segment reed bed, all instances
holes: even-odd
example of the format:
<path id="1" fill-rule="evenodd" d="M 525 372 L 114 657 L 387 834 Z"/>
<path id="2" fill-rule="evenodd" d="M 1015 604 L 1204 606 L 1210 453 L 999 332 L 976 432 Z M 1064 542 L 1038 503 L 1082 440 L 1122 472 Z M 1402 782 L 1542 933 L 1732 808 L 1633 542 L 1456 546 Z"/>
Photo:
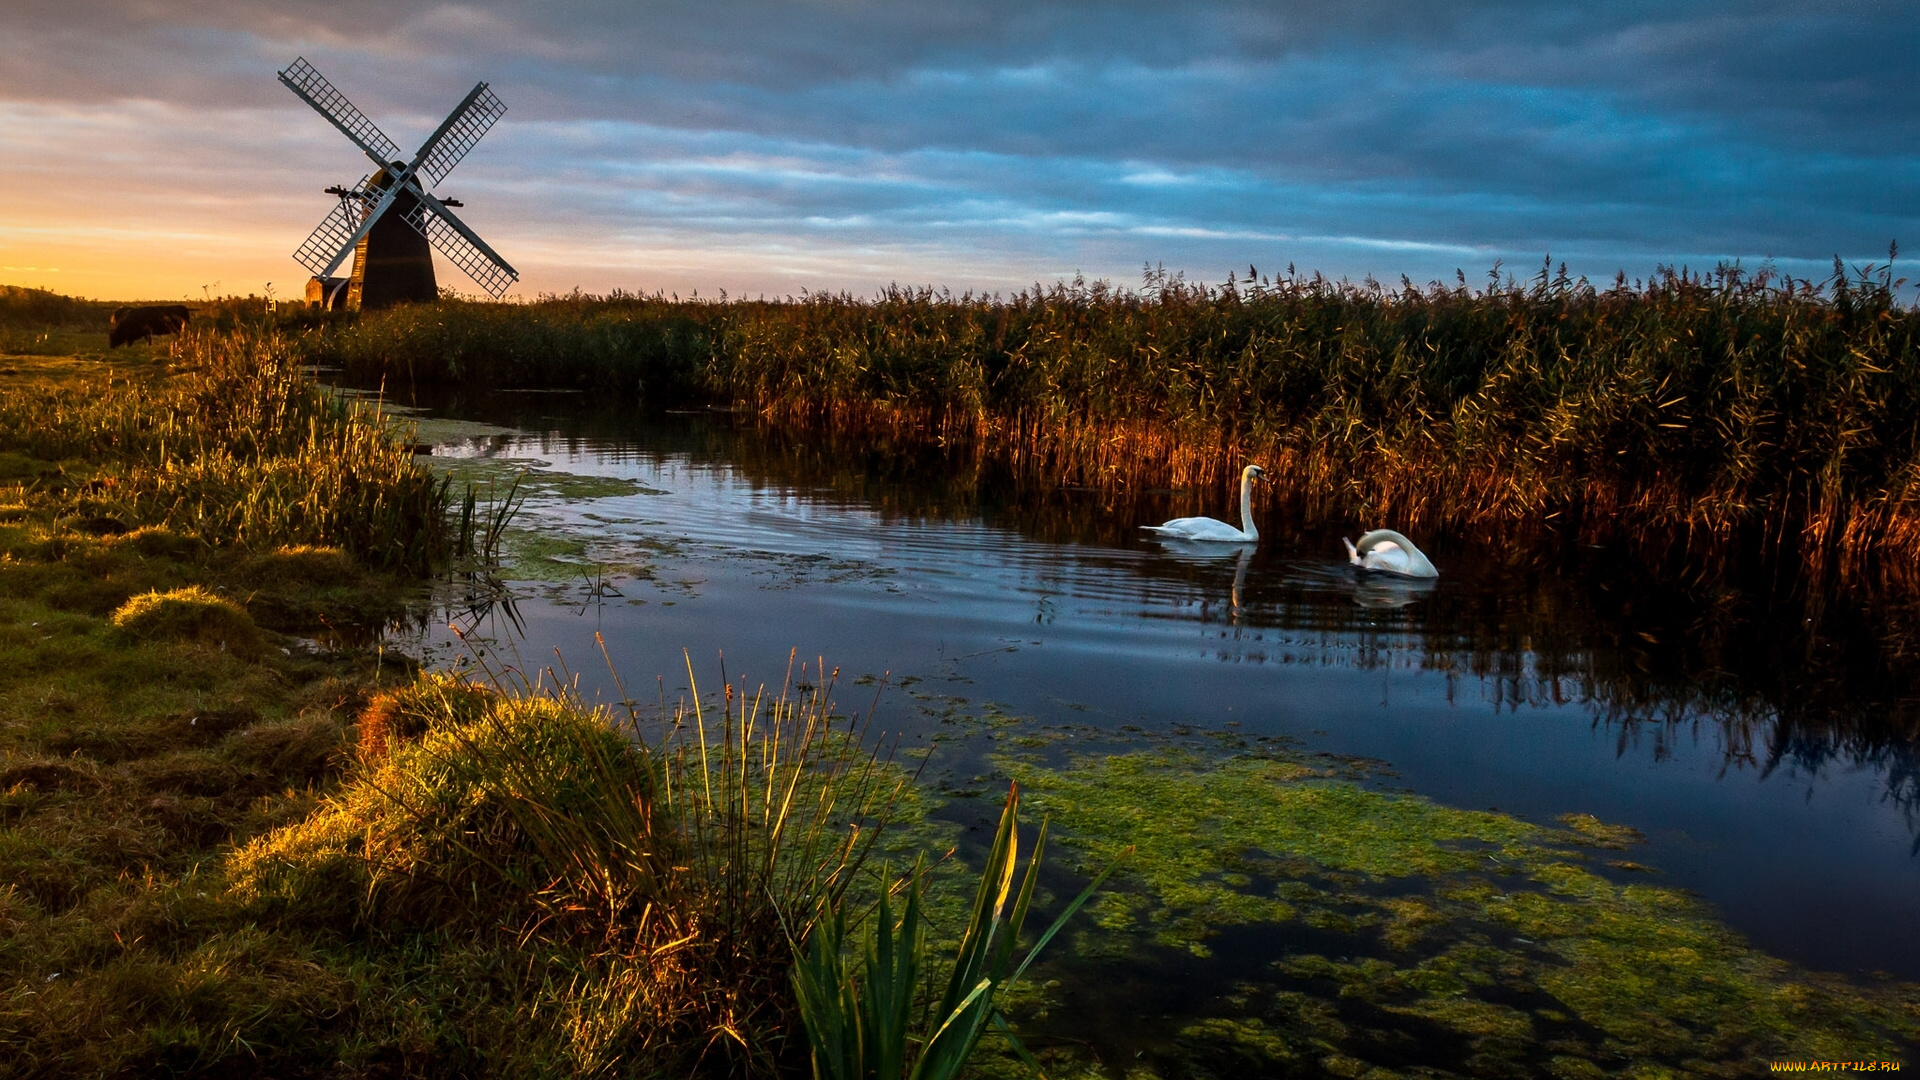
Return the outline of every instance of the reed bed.
<path id="1" fill-rule="evenodd" d="M 1796 561 L 1817 578 L 1890 580 L 1905 591 L 1920 585 L 1910 561 L 1889 556 L 1920 536 L 1920 321 L 1887 264 L 1812 282 L 1724 267 L 1705 275 L 1665 269 L 1648 280 L 1601 287 L 1545 266 L 1532 280 L 1390 288 L 1291 273 L 1203 287 L 1152 274 L 1140 291 L 1078 281 L 1001 297 L 894 288 L 868 300 L 825 294 L 781 301 L 679 302 L 656 297 L 556 297 L 525 305 L 449 303 L 370 317 L 315 342 L 319 353 L 358 375 L 487 386 L 578 385 L 630 392 L 641 386 L 657 404 L 703 395 L 808 425 L 975 443 L 983 454 L 1113 490 L 1132 486 L 1221 487 L 1245 460 L 1259 460 L 1280 477 L 1282 494 L 1313 518 L 1389 522 L 1431 534 L 1545 526 L 1581 539 L 1640 538 L 1697 560 L 1744 552 Z"/>
<path id="2" fill-rule="evenodd" d="M 695 302 L 679 302 L 660 297 L 616 293 L 603 298 L 578 294 L 545 298 L 536 304 L 497 304 L 448 299 L 433 305 L 404 305 L 348 323 L 334 333 L 317 336 L 310 345 L 315 359 L 365 381 L 384 380 L 396 386 L 471 381 L 494 388 L 589 388 L 656 397 L 700 392 L 711 382 L 716 335 L 715 308 Z"/>
<path id="3" fill-rule="evenodd" d="M 100 532 L 157 524 L 213 544 L 269 550 L 286 545 L 317 544 L 345 547 L 371 566 L 422 572 L 450 551 L 446 486 L 417 464 L 375 409 L 338 400 L 302 372 L 299 357 L 283 337 L 272 333 L 195 331 L 172 343 L 168 376 L 159 382 L 108 377 L 101 392 L 82 394 L 42 384 L 0 391 L 0 448 L 48 463 L 81 458 L 105 467 L 91 479 L 51 472 L 42 487 L 66 500 L 72 516 Z"/>

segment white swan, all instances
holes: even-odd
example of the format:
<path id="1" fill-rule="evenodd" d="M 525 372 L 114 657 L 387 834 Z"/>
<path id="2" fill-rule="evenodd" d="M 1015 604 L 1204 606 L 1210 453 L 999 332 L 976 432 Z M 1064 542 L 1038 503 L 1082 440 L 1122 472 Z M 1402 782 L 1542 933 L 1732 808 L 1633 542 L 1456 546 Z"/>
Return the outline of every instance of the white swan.
<path id="1" fill-rule="evenodd" d="M 1175 518 L 1157 526 L 1140 526 L 1145 530 L 1167 537 L 1198 541 L 1241 543 L 1256 542 L 1259 536 L 1251 511 L 1251 491 L 1253 480 L 1265 478 L 1265 471 L 1259 465 L 1248 465 L 1242 470 L 1240 494 L 1243 528 L 1236 528 L 1223 521 L 1206 517 Z"/>
<path id="2" fill-rule="evenodd" d="M 1357 543 L 1343 539 L 1350 556 L 1351 563 L 1364 569 L 1418 578 L 1437 578 L 1437 570 L 1424 554 L 1405 536 L 1393 530 L 1380 529 L 1366 532 Z"/>

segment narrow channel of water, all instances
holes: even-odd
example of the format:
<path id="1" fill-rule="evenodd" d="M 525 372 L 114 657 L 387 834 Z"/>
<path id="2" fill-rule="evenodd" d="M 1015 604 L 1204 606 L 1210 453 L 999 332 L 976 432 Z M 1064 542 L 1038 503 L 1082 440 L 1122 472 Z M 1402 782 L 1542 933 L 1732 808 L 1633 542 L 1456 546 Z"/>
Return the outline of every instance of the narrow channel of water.
<path id="1" fill-rule="evenodd" d="M 937 451 L 760 432 L 725 415 L 632 416 L 595 408 L 576 394 L 508 394 L 436 408 L 421 437 L 458 475 L 526 466 L 538 482 L 518 522 L 526 527 L 515 623 L 497 613 L 469 629 L 531 669 L 562 655 L 589 691 L 614 696 L 594 639 L 600 633 L 634 696 L 684 693 L 687 649 L 705 679 L 722 652 L 730 675 L 777 684 L 793 649 L 840 666 L 843 704 L 865 706 L 864 677 L 889 676 L 878 714 L 887 726 L 925 734 L 949 706 L 1126 731 L 1187 725 L 1293 738 L 1307 749 L 1378 759 L 1392 771 L 1374 780 L 1460 807 L 1497 809 L 1543 824 L 1574 811 L 1643 830 L 1649 840 L 1632 858 L 1703 897 L 1760 948 L 1813 969 L 1920 977 L 1920 862 L 1915 802 L 1912 687 L 1858 613 L 1769 614 L 1720 592 L 1648 582 L 1603 551 L 1543 560 L 1497 549 L 1431 551 L 1443 574 L 1431 587 L 1355 580 L 1334 534 L 1279 528 L 1256 549 L 1183 547 L 1149 540 L 1136 525 L 1184 512 L 1231 516 L 1228 496 L 1161 493 L 1118 507 L 1097 494 L 959 464 Z M 437 625 L 396 643 L 442 663 L 467 647 Z"/>

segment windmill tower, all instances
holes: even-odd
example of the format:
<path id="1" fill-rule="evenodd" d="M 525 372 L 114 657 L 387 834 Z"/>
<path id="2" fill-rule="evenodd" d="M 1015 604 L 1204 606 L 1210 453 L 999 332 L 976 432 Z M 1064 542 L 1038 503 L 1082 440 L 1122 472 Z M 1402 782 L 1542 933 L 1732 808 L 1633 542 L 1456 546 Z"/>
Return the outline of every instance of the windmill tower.
<path id="1" fill-rule="evenodd" d="M 460 202 L 440 199 L 430 193 L 507 109 L 483 81 L 477 85 L 408 161 L 402 158 L 400 149 L 302 57 L 277 75 L 281 81 L 349 138 L 377 167 L 355 186 L 327 188 L 341 200 L 293 255 L 315 277 L 308 294 L 332 305 L 341 287 L 346 290 L 345 307 L 375 309 L 402 302 L 429 302 L 438 297 L 431 252 L 436 249 L 497 300 L 518 279 L 518 273 L 451 212 Z M 343 284 L 330 277 L 350 253 L 355 257 L 351 277 Z"/>

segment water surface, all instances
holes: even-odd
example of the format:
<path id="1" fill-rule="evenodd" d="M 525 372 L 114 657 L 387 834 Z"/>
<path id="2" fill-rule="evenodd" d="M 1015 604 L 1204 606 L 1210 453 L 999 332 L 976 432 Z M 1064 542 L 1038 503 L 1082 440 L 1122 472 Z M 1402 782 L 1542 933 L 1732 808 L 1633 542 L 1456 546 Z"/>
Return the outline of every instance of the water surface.
<path id="1" fill-rule="evenodd" d="M 944 709 L 995 710 L 1037 724 L 1090 724 L 1120 737 L 1182 726 L 1293 738 L 1303 748 L 1382 761 L 1372 781 L 1466 808 L 1494 808 L 1541 824 L 1575 812 L 1642 829 L 1648 841 L 1631 856 L 1664 882 L 1695 891 L 1762 949 L 1816 970 L 1920 976 L 1920 858 L 1916 858 L 1911 681 L 1884 645 L 1885 623 L 1837 603 L 1809 610 L 1718 584 L 1655 581 L 1623 555 L 1596 549 L 1541 557 L 1495 544 L 1436 543 L 1437 584 L 1359 580 L 1345 565 L 1336 532 L 1273 520 L 1258 548 L 1162 544 L 1136 526 L 1186 512 L 1233 516 L 1229 493 L 1135 491 L 1124 499 L 998 468 L 936 448 L 766 431 L 726 414 L 649 416 L 599 409 L 575 394 L 508 395 L 441 406 L 422 434 L 442 464 L 480 476 L 488 466 L 521 465 L 541 481 L 517 521 L 551 543 L 523 558 L 512 620 L 497 610 L 465 630 L 493 640 L 494 661 L 534 671 L 561 656 L 589 693 L 616 696 L 594 637 L 599 633 L 633 696 L 685 694 L 687 651 L 701 674 L 779 683 L 793 650 L 840 668 L 842 703 L 862 709 L 882 676 L 877 722 L 916 737 L 937 731 Z M 436 623 L 401 643 L 436 663 L 468 647 Z"/>

